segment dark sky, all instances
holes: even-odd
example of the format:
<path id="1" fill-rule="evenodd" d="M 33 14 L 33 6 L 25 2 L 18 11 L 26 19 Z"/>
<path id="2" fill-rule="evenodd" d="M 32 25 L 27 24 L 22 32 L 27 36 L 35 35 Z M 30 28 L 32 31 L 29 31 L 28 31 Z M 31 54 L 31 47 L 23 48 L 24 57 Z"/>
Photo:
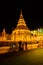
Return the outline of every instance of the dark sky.
<path id="1" fill-rule="evenodd" d="M 6 30 L 6 32 L 11 33 L 13 27 L 15 29 L 16 26 L 19 18 L 20 12 L 21 7 L 22 9 L 23 15 L 27 25 L 30 30 L 36 29 L 40 27 L 43 27 L 43 2 L 42 1 L 38 1 L 28 0 L 14 0 L 14 2 L 12 1 L 8 1 L 4 2 L 6 1 L 0 2 L 0 31 L 1 33 L 4 27 Z"/>

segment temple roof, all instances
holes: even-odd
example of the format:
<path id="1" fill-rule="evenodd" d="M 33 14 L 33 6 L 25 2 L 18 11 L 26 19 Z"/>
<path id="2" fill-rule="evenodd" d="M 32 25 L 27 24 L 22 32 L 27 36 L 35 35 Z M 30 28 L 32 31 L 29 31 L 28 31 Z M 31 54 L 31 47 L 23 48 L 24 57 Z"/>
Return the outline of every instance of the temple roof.
<path id="1" fill-rule="evenodd" d="M 28 27 L 22 25 L 17 27 L 15 28 L 17 29 L 24 29 L 28 30 Z"/>
<path id="2" fill-rule="evenodd" d="M 25 22 L 24 18 L 22 14 L 22 10 L 21 9 L 20 15 L 17 26 L 15 29 L 24 29 L 28 30 L 28 28 Z"/>

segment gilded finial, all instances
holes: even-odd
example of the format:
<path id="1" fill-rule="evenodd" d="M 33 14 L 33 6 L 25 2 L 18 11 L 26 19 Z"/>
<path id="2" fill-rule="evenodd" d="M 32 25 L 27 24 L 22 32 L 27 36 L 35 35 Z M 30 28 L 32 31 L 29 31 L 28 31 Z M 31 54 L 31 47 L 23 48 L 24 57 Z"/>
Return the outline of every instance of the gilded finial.
<path id="1" fill-rule="evenodd" d="M 22 12 L 22 8 L 20 11 L 20 19 L 23 18 Z"/>
<path id="2" fill-rule="evenodd" d="M 22 17 L 22 10 L 21 8 L 20 14 Z"/>

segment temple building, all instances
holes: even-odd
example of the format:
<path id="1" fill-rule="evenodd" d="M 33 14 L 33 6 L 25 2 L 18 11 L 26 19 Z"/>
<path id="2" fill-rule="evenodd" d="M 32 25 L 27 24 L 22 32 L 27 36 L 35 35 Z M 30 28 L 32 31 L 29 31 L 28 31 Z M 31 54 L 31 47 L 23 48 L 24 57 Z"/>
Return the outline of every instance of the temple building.
<path id="1" fill-rule="evenodd" d="M 4 28 L 2 33 L 0 33 L 0 45 L 4 45 L 2 44 L 7 45 L 8 47 L 8 45 L 16 48 L 16 50 L 22 50 L 20 49 L 25 50 L 32 49 L 40 47 L 42 48 L 43 46 L 43 33 L 41 32 L 43 29 L 34 30 L 30 31 L 30 30 L 27 26 L 23 16 L 22 14 L 22 10 L 20 13 L 20 16 L 16 27 L 14 30 L 13 29 L 11 34 L 7 34 Z M 3 42 L 4 42 L 5 43 L 3 43 Z"/>

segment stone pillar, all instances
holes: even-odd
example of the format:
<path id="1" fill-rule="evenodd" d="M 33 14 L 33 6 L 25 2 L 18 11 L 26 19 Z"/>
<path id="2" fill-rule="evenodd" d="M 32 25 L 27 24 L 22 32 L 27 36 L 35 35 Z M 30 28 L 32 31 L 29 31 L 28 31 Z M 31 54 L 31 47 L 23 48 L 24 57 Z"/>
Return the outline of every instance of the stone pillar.
<path id="1" fill-rule="evenodd" d="M 16 51 L 19 51 L 19 43 L 17 41 L 15 45 L 16 49 L 15 47 Z"/>
<path id="2" fill-rule="evenodd" d="M 21 40 L 19 43 L 19 49 L 21 52 Z"/>
<path id="3" fill-rule="evenodd" d="M 25 50 L 27 50 L 27 43 L 25 41 Z"/>
<path id="4" fill-rule="evenodd" d="M 39 47 L 42 48 L 42 41 L 39 42 Z"/>

